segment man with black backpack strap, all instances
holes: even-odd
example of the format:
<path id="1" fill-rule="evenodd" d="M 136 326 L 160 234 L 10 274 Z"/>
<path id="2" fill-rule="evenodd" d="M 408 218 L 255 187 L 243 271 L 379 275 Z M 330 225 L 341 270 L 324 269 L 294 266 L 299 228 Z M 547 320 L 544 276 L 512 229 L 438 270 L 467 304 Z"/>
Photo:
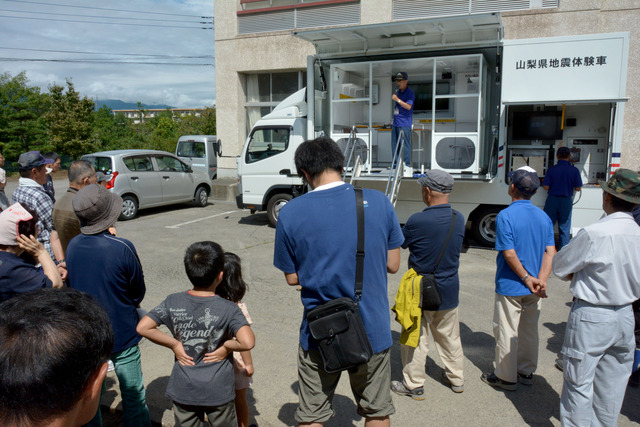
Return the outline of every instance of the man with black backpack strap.
<path id="1" fill-rule="evenodd" d="M 288 285 L 301 286 L 301 298 L 304 308 L 298 349 L 299 405 L 294 418 L 301 425 L 320 426 L 333 416 L 332 399 L 342 372 L 326 372 L 316 340 L 311 336 L 306 316 L 309 311 L 329 301 L 344 297 L 355 297 L 357 231 L 356 198 L 353 186 L 342 182 L 344 156 L 336 143 L 325 137 L 303 142 L 296 151 L 295 160 L 298 173 L 310 187 L 312 191 L 290 201 L 280 211 L 277 224 L 273 264 L 284 273 Z M 362 292 L 358 307 L 374 354 L 369 361 L 348 370 L 350 380 L 359 414 L 365 418 L 365 426 L 389 426 L 389 416 L 394 412 L 389 388 L 391 372 L 389 349 L 392 345 L 387 292 L 387 272 L 396 273 L 400 263 L 400 246 L 404 240 L 396 215 L 390 202 L 381 192 L 365 189 L 363 193 L 364 217 L 364 260 Z"/>
<path id="2" fill-rule="evenodd" d="M 461 213 L 453 210 L 448 200 L 454 184 L 453 178 L 449 173 L 439 170 L 430 170 L 417 182 L 421 185 L 422 199 L 428 208 L 411 216 L 403 228 L 405 239 L 402 247 L 410 249 L 409 264 L 410 269 L 403 280 L 410 274 L 425 275 L 433 272 L 441 298 L 440 304 L 435 306 L 425 301 L 426 292 L 422 297 L 421 314 L 414 327 L 415 331 L 413 339 L 403 332 L 400 338 L 403 381 L 392 381 L 391 390 L 397 394 L 411 397 L 416 400 L 424 400 L 424 384 L 426 380 L 425 364 L 427 358 L 429 329 L 433 335 L 437 350 L 446 370 L 442 372 L 442 381 L 456 393 L 460 393 L 464 390 L 463 362 L 464 358 L 460 338 L 460 332 L 458 316 L 459 292 L 459 280 L 458 273 L 460 252 L 462 247 L 465 229 L 465 220 Z M 398 314 L 400 294 L 393 309 Z M 407 287 L 409 292 L 418 292 L 416 287 Z M 412 279 L 413 284 L 421 281 Z"/>

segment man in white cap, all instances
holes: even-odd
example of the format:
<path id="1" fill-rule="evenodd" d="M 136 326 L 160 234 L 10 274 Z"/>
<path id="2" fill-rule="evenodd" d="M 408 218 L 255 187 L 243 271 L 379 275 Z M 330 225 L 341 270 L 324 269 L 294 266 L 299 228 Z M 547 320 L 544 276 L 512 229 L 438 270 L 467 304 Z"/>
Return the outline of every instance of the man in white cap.
<path id="1" fill-rule="evenodd" d="M 413 339 L 404 330 L 400 338 L 403 381 L 392 381 L 390 389 L 397 394 L 411 397 L 415 400 L 424 400 L 424 386 L 427 376 L 425 370 L 430 329 L 439 355 L 445 367 L 441 380 L 456 393 L 463 393 L 464 385 L 463 367 L 464 359 L 460 336 L 458 315 L 459 293 L 459 279 L 458 275 L 459 259 L 465 232 L 465 219 L 461 213 L 453 210 L 449 202 L 449 197 L 454 185 L 454 179 L 449 173 L 439 170 L 429 170 L 418 181 L 422 190 L 422 198 L 427 208 L 409 218 L 402 230 L 405 238 L 401 247 L 410 249 L 409 264 L 410 269 L 403 278 L 403 282 L 408 279 L 406 288 L 411 292 L 414 282 L 410 276 L 430 274 L 434 273 L 437 286 L 441 295 L 441 302 L 438 306 L 429 305 L 423 300 L 420 324 Z M 397 302 L 394 311 L 398 311 L 400 298 L 396 297 Z"/>
<path id="2" fill-rule="evenodd" d="M 496 220 L 496 236 L 497 266 L 493 325 L 496 342 L 494 371 L 482 375 L 481 380 L 493 387 L 511 391 L 517 389 L 517 384 L 532 385 L 538 359 L 538 322 L 540 314 L 541 299 L 546 297 L 547 280 L 550 275 L 553 257 L 556 253 L 552 222 L 545 212 L 532 204 L 530 200 L 540 186 L 540 181 L 535 170 L 526 166 L 509 173 L 510 183 L 507 191 L 512 200 L 511 204 L 499 213 Z"/>
<path id="3" fill-rule="evenodd" d="M 553 272 L 562 279 L 571 281 L 570 290 L 574 299 L 567 324 L 562 351 L 564 370 L 564 380 L 560 408 L 560 418 L 563 426 L 616 426 L 634 360 L 634 318 L 632 304 L 640 298 L 640 229 L 635 222 L 631 212 L 640 202 L 640 174 L 628 169 L 618 169 L 607 182 L 599 181 L 603 192 L 602 207 L 607 216 L 597 222 L 582 229 L 557 255 L 553 261 Z"/>
<path id="4" fill-rule="evenodd" d="M 107 312 L 114 332 L 115 342 L 111 356 L 119 382 L 123 405 L 123 421 L 125 426 L 150 426 L 150 419 L 145 396 L 138 344 L 142 337 L 135 332 L 138 321 L 137 307 L 142 301 L 146 291 L 142 267 L 133 244 L 128 240 L 112 235 L 109 230 L 116 222 L 122 208 L 122 198 L 98 184 L 91 184 L 79 190 L 73 199 L 72 204 L 75 212 L 80 221 L 80 234 L 72 239 L 67 248 L 67 263 L 69 274 L 69 286 L 92 295 Z M 101 414 L 99 409 L 91 425 L 101 425 Z"/>

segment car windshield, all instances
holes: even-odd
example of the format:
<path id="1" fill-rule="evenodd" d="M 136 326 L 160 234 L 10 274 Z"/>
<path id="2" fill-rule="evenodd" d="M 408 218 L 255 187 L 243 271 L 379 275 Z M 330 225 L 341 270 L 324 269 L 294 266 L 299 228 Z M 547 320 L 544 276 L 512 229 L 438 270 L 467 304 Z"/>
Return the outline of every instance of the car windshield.
<path id="1" fill-rule="evenodd" d="M 113 172 L 113 166 L 111 157 L 95 156 L 83 156 L 82 159 L 90 162 L 93 166 L 96 172 L 102 172 L 105 174 L 109 174 Z"/>
<path id="2" fill-rule="evenodd" d="M 177 154 L 180 157 L 205 158 L 205 146 L 204 142 L 190 141 L 181 141 L 178 143 Z"/>

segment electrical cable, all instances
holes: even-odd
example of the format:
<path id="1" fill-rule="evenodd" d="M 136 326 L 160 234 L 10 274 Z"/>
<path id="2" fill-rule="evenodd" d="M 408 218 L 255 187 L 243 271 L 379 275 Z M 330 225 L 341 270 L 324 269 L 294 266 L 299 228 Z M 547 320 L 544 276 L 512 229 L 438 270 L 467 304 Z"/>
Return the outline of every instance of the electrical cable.
<path id="1" fill-rule="evenodd" d="M 1 1 L 6 1 L 24 4 L 34 4 L 60 7 L 79 8 L 98 10 L 104 10 L 120 12 L 139 13 L 147 14 L 164 15 L 175 16 L 192 17 L 196 17 L 205 19 L 209 18 L 213 19 L 213 16 L 202 16 L 194 15 L 178 14 L 157 12 L 145 11 L 141 11 L 121 9 L 87 6 L 69 5 L 67 4 L 51 3 L 23 0 L 0 0 Z"/>
<path id="2" fill-rule="evenodd" d="M 215 29 L 212 27 L 200 27 L 202 28 L 185 26 L 165 25 L 144 24 L 124 23 L 111 23 L 95 21 L 70 20 L 46 18 L 26 17 L 5 16 L 0 15 L 0 18 L 24 19 L 33 20 L 48 21 L 63 22 L 86 23 L 94 24 L 113 25 L 135 26 L 138 27 L 149 27 L 172 28 L 197 29 L 211 30 Z"/>
<path id="3" fill-rule="evenodd" d="M 26 11 L 6 9 L 0 9 L 0 12 L 10 12 L 14 13 L 35 14 L 44 15 L 67 16 L 83 18 L 113 19 L 143 21 L 166 22 L 175 22 L 189 24 L 213 24 L 213 20 L 207 21 L 200 21 L 198 22 L 182 20 L 159 19 L 147 18 L 119 17 L 111 16 L 89 15 L 81 15 L 68 13 L 64 13 L 32 11 Z"/>
<path id="4" fill-rule="evenodd" d="M 0 46 L 0 50 L 9 50 L 30 51 L 39 52 L 62 53 L 80 54 L 99 55 L 108 55 L 129 56 L 157 58 L 176 59 L 212 59 L 215 58 L 211 55 L 190 56 L 174 55 L 147 54 L 129 53 L 101 52 L 75 51 L 62 50 L 42 49 L 4 47 Z"/>

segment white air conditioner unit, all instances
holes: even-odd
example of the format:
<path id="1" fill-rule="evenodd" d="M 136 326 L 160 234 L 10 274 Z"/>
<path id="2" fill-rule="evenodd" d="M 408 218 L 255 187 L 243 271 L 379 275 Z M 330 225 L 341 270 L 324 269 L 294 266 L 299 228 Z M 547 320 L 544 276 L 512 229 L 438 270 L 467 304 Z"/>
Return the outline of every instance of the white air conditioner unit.
<path id="1" fill-rule="evenodd" d="M 465 134 L 457 133 L 455 134 L 434 134 L 434 141 L 432 145 L 431 156 L 431 169 L 439 169 L 444 170 L 450 173 L 460 173 L 465 172 L 474 173 L 478 173 L 479 169 L 479 157 L 478 134 Z"/>

